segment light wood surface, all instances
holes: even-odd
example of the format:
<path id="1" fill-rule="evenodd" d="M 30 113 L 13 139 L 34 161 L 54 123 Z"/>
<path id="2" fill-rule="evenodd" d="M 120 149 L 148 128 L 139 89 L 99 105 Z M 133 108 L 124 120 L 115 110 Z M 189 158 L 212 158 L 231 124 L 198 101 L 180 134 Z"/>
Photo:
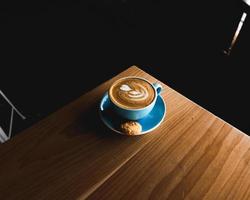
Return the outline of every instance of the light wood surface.
<path id="1" fill-rule="evenodd" d="M 162 83 L 164 91 L 162 95 L 167 105 L 167 113 L 163 122 L 157 129 L 150 133 L 142 136 L 123 136 L 110 131 L 101 123 L 97 111 L 98 104 L 103 93 L 108 89 L 112 82 L 121 77 L 132 75 L 143 77 L 153 82 L 158 80 L 134 66 L 104 83 L 18 135 L 7 143 L 0 145 L 0 200 L 58 199 L 62 200 L 67 199 L 158 199 L 250 199 L 250 141 L 248 136 L 212 114 Z"/>

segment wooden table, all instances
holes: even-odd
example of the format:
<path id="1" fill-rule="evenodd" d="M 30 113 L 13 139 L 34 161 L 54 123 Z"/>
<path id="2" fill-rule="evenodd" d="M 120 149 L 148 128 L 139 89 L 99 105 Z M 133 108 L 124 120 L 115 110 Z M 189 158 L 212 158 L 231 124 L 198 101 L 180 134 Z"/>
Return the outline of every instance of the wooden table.
<path id="1" fill-rule="evenodd" d="M 187 199 L 250 199 L 250 140 L 248 136 L 214 115 L 165 85 L 163 97 L 167 105 L 167 115 L 161 126 L 149 134 L 141 136 L 122 136 L 107 129 L 101 122 L 97 113 L 97 107 L 101 97 L 113 81 L 121 77 L 130 75 L 141 76 L 155 83 L 156 79 L 134 66 L 104 83 L 30 128 L 24 131 L 8 142 L 0 146 L 0 200 L 18 200 L 51 199 L 55 200 L 74 199 Z"/>

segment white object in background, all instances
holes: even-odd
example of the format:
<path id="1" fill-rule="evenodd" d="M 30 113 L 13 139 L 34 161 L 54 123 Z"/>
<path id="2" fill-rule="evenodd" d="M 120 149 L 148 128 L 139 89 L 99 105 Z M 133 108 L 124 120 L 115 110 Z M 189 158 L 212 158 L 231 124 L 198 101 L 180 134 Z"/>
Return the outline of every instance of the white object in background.
<path id="1" fill-rule="evenodd" d="M 250 6 L 250 0 L 242 0 L 249 6 Z"/>
<path id="2" fill-rule="evenodd" d="M 232 49 L 234 45 L 239 34 L 244 22 L 246 18 L 247 14 L 244 12 L 241 17 L 241 19 L 239 23 L 235 33 L 231 42 L 230 46 L 227 51 L 224 51 L 225 54 L 230 55 Z M 249 2 L 250 0 L 246 0 L 249 4 L 250 2 Z"/>
<path id="3" fill-rule="evenodd" d="M 5 133 L 1 127 L 0 128 L 0 142 L 3 143 L 9 139 L 7 135 Z"/>
<path id="4" fill-rule="evenodd" d="M 0 89 L 0 94 L 6 101 L 11 107 L 12 108 L 11 111 L 11 115 L 9 129 L 9 133 L 7 136 L 6 134 L 2 128 L 1 127 L 0 125 L 0 142 L 3 143 L 10 139 L 11 138 L 12 130 L 13 123 L 14 111 L 20 116 L 23 120 L 27 118 L 25 116 L 21 114 L 21 112 L 17 110 L 17 109 L 6 96 Z"/>
<path id="5" fill-rule="evenodd" d="M 19 116 L 23 119 L 27 119 L 26 118 L 25 116 L 21 114 L 22 113 L 18 111 L 18 110 L 11 102 L 1 90 L 0 91 L 0 95 L 2 95 L 2 96 L 12 108 L 13 109 L 14 109 Z"/>

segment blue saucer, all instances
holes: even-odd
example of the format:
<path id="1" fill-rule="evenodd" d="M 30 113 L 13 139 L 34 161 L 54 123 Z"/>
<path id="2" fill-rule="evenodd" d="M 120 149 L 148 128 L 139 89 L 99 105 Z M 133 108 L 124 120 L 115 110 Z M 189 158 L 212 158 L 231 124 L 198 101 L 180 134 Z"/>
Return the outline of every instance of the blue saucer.
<path id="1" fill-rule="evenodd" d="M 152 111 L 145 117 L 139 120 L 137 120 L 141 125 L 142 126 L 142 130 L 141 134 L 144 134 L 149 132 L 153 130 L 159 126 L 165 117 L 166 109 L 165 103 L 162 97 L 159 95 L 157 98 L 155 105 Z M 110 101 L 107 93 L 105 93 L 102 99 L 104 100 L 103 108 L 104 109 L 99 111 L 101 119 L 106 126 L 112 130 L 120 134 L 125 134 L 120 131 L 120 126 L 123 122 L 128 121 L 115 114 L 112 110 L 110 105 Z"/>

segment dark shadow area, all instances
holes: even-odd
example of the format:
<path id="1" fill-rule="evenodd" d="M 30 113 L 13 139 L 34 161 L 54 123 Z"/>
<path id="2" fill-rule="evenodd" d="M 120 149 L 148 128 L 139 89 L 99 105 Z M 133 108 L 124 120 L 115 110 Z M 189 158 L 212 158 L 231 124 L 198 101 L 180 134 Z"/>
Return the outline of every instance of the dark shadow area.
<path id="1" fill-rule="evenodd" d="M 78 129 L 77 133 L 84 134 L 88 134 L 91 132 L 101 134 L 98 136 L 104 136 L 111 135 L 109 134 L 113 132 L 107 128 L 102 122 L 99 116 L 99 102 L 96 102 L 83 113 L 81 115 L 77 121 L 76 122 L 78 125 Z"/>
<path id="2" fill-rule="evenodd" d="M 185 1 L 139 0 L 135 1 L 122 0 L 50 1 L 38 1 L 34 2 L 20 1 L 6 4 L 0 3 L 3 35 L 1 47 L 3 51 L 1 62 L 0 88 L 23 112 L 29 118 L 24 122 L 18 122 L 18 131 L 29 126 L 95 87 L 104 81 L 109 79 L 130 66 L 135 64 L 189 98 L 246 133 L 250 132 L 249 122 L 247 115 L 250 111 L 248 90 L 249 80 L 247 69 L 249 65 L 249 58 L 250 13 L 246 19 L 237 41 L 229 57 L 222 53 L 224 49 L 228 48 L 243 11 L 250 12 L 240 0 L 202 1 Z"/>
<path id="3" fill-rule="evenodd" d="M 78 125 L 74 125 L 72 126 L 77 127 L 77 131 L 73 132 L 79 134 L 85 134 L 92 138 L 96 137 L 100 138 L 100 139 L 104 137 L 104 138 L 108 139 L 107 141 L 111 139 L 115 142 L 120 142 L 124 141 L 124 139 L 132 141 L 138 140 L 141 138 L 139 137 L 127 137 L 123 135 L 114 132 L 107 127 L 102 121 L 100 117 L 99 110 L 99 101 L 97 101 L 97 102 L 93 104 L 83 113 L 80 116 L 76 122 L 74 122 Z M 69 137 L 72 137 L 72 134 L 70 133 Z M 93 136 L 93 134 L 97 134 L 94 137 Z"/>

